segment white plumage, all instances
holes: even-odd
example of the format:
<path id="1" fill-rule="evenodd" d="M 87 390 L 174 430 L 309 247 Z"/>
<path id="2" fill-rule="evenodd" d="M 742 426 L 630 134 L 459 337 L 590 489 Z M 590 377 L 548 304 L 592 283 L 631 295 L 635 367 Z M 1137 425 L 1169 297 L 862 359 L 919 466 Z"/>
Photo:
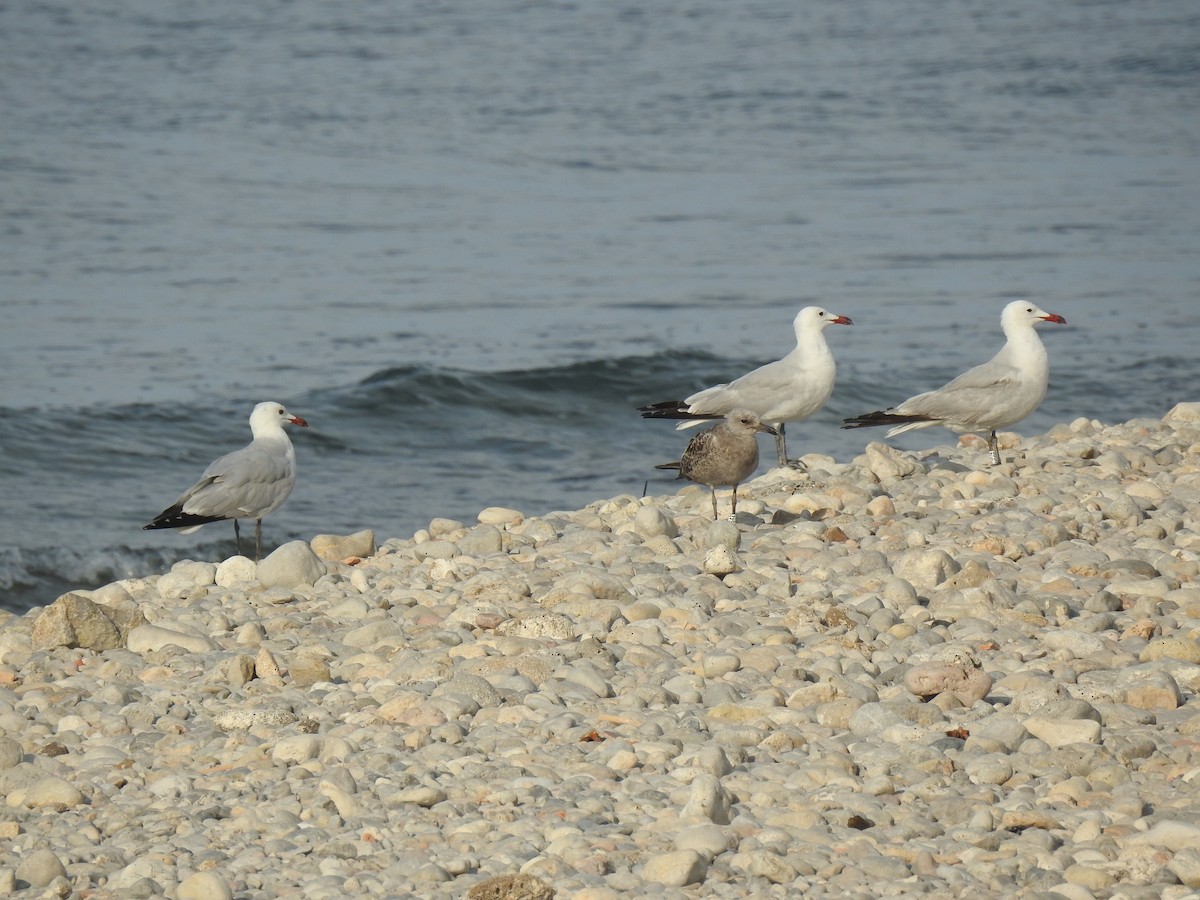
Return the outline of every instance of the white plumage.
<path id="1" fill-rule="evenodd" d="M 644 418 L 684 419 L 676 429 L 691 428 L 737 409 L 743 409 L 755 413 L 760 420 L 775 427 L 779 465 L 788 465 L 784 423 L 802 421 L 817 412 L 831 396 L 836 374 L 836 365 L 823 333 L 828 326 L 835 324 L 853 324 L 850 318 L 832 313 L 820 307 L 810 306 L 800 310 L 793 321 L 796 347 L 783 358 L 760 367 L 729 383 L 719 384 L 693 394 L 682 401 L 667 401 L 640 408 Z"/>
<path id="2" fill-rule="evenodd" d="M 1001 322 L 1007 341 L 992 359 L 965 372 L 938 389 L 913 396 L 893 408 L 846 419 L 844 429 L 890 424 L 889 437 L 911 430 L 941 425 L 955 432 L 988 432 L 993 464 L 1000 462 L 996 430 L 1019 422 L 1038 408 L 1046 395 L 1049 375 L 1048 354 L 1034 327 L 1044 322 L 1067 324 L 1063 316 L 1048 313 L 1028 301 L 1012 301 L 1002 311 Z"/>
<path id="3" fill-rule="evenodd" d="M 233 519 L 238 553 L 241 553 L 238 518 L 256 519 L 256 559 L 261 553 L 261 522 L 264 517 L 279 508 L 291 493 L 296 477 L 294 448 L 284 428 L 287 423 L 307 427 L 305 420 L 288 412 L 284 406 L 275 402 L 263 402 L 256 405 L 249 419 L 253 439 L 247 446 L 220 457 L 206 468 L 200 480 L 189 488 L 169 507 L 157 516 L 145 529 L 177 528 L 182 533 L 190 533 L 211 522 Z"/>

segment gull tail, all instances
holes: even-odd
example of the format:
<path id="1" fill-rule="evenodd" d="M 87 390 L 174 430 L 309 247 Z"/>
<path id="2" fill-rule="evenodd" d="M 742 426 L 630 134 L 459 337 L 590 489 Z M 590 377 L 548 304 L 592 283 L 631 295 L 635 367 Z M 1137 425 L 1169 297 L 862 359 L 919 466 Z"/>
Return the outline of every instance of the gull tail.
<path id="1" fill-rule="evenodd" d="M 888 425 L 892 426 L 937 421 L 928 415 L 905 415 L 882 411 L 876 411 L 866 414 L 844 419 L 841 428 L 846 429 Z"/>

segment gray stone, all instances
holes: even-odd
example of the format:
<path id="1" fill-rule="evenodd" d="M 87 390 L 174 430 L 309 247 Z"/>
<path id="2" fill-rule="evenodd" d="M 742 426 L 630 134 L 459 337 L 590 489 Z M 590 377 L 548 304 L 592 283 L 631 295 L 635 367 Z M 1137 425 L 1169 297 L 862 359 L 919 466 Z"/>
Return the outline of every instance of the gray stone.
<path id="1" fill-rule="evenodd" d="M 444 694 L 460 694 L 471 698 L 481 707 L 491 707 L 500 705 L 502 701 L 501 695 L 492 684 L 482 677 L 461 672 L 434 690 L 433 696 L 438 696 Z"/>
<path id="2" fill-rule="evenodd" d="M 479 524 L 456 542 L 458 548 L 462 554 L 475 557 L 484 557 L 503 552 L 503 534 L 496 526 L 489 524 Z"/>
<path id="3" fill-rule="evenodd" d="M 130 651 L 141 654 L 156 651 L 171 645 L 177 646 L 189 652 L 202 653 L 217 649 L 217 645 L 207 637 L 182 632 L 155 625 L 148 624 L 139 626 L 131 631 L 127 639 L 127 646 Z"/>
<path id="4" fill-rule="evenodd" d="M 731 865 L 744 871 L 749 875 L 765 879 L 773 884 L 790 884 L 797 876 L 797 870 L 783 856 L 769 850 L 757 849 L 736 854 L 731 861 Z"/>
<path id="5" fill-rule="evenodd" d="M 271 553 L 258 564 L 258 580 L 265 587 L 293 588 L 303 585 L 312 585 L 327 572 L 327 566 L 317 556 L 306 542 L 297 540 L 286 543 Z"/>
<path id="6" fill-rule="evenodd" d="M 1200 850 L 1193 847 L 1186 847 L 1176 852 L 1166 867 L 1178 878 L 1183 885 L 1190 888 L 1200 888 Z"/>
<path id="7" fill-rule="evenodd" d="M 674 519 L 661 509 L 653 506 L 641 506 L 633 518 L 633 527 L 636 532 L 646 538 L 661 536 L 669 538 L 676 538 L 679 534 L 679 529 Z"/>
<path id="8" fill-rule="evenodd" d="M 17 865 L 15 871 L 15 876 L 18 882 L 24 882 L 33 888 L 47 887 L 55 878 L 66 876 L 66 869 L 56 854 L 51 849 L 37 849 L 23 857 Z"/>
<path id="9" fill-rule="evenodd" d="M 1092 744 L 1099 743 L 1102 729 L 1100 723 L 1087 719 L 1074 719 L 1066 720 L 1037 716 L 1032 716 L 1024 721 L 1023 725 L 1030 734 L 1054 748 L 1062 747 L 1074 744 Z"/>
<path id="10" fill-rule="evenodd" d="M 0 735 L 0 771 L 10 769 L 22 762 L 24 754 L 21 745 L 16 741 L 9 737 Z"/>
<path id="11" fill-rule="evenodd" d="M 736 550 L 739 546 L 741 541 L 741 531 L 735 523 L 722 519 L 711 523 L 707 526 L 701 543 L 704 548 L 711 549 L 722 547 L 730 551 Z"/>
<path id="12" fill-rule="evenodd" d="M 418 560 L 435 559 L 450 559 L 462 554 L 458 546 L 454 541 L 444 540 L 430 540 L 416 545 L 414 552 Z"/>
<path id="13" fill-rule="evenodd" d="M 715 824 L 691 826 L 682 830 L 674 837 L 675 850 L 693 850 L 700 853 L 709 861 L 737 844 L 736 838 L 729 834 L 726 829 Z"/>

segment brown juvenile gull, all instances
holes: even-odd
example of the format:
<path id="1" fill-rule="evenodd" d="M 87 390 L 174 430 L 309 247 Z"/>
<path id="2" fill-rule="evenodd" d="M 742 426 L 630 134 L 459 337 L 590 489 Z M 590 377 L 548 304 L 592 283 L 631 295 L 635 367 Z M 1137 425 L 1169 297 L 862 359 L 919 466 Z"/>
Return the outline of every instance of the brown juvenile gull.
<path id="1" fill-rule="evenodd" d="M 263 402 L 256 405 L 249 419 L 253 440 L 247 446 L 218 458 L 205 469 L 202 477 L 150 523 L 143 530 L 177 528 L 182 533 L 191 533 L 207 523 L 233 519 L 237 552 L 241 556 L 239 518 L 255 518 L 256 562 L 261 554 L 261 522 L 264 517 L 280 507 L 292 491 L 295 481 L 295 452 L 283 425 L 290 424 L 307 427 L 305 420 L 288 412 L 285 407 L 276 402 Z"/>
<path id="2" fill-rule="evenodd" d="M 1034 329 L 1042 322 L 1067 323 L 1063 316 L 1045 312 L 1032 303 L 1017 300 L 1006 304 L 1000 321 L 1007 341 L 992 359 L 965 372 L 941 388 L 914 396 L 895 407 L 845 419 L 843 429 L 892 424 L 886 436 L 891 437 L 906 431 L 934 426 L 945 427 L 957 433 L 988 432 L 992 464 L 999 465 L 1000 459 L 996 430 L 1019 422 L 1037 409 L 1047 392 L 1049 369 L 1047 351 Z"/>
<path id="3" fill-rule="evenodd" d="M 760 367 L 726 384 L 720 384 L 692 394 L 683 401 L 666 401 L 639 408 L 645 418 L 685 419 L 676 428 L 680 430 L 722 417 L 733 409 L 747 409 L 776 428 L 776 446 L 779 466 L 788 465 L 784 423 L 801 421 L 811 416 L 825 404 L 832 392 L 836 373 L 835 361 L 823 335 L 824 329 L 833 324 L 852 325 L 851 319 L 811 305 L 800 310 L 793 322 L 797 346 L 783 358 Z"/>
<path id="4" fill-rule="evenodd" d="M 710 486 L 715 521 L 718 517 L 715 487 L 720 486 L 732 486 L 731 515 L 736 516 L 737 485 L 753 473 L 759 462 L 759 452 L 756 436 L 759 432 L 777 434 L 775 428 L 761 422 L 757 414 L 745 409 L 736 409 L 726 414 L 723 421 L 693 437 L 678 462 L 657 465 L 656 469 L 678 469 L 680 478 Z"/>

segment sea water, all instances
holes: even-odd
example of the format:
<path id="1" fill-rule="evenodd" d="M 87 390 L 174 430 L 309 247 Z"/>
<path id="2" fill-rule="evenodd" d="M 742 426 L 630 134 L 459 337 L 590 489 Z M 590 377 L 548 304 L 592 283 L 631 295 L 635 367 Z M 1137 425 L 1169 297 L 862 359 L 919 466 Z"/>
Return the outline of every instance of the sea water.
<path id="1" fill-rule="evenodd" d="M 1040 329 L 1052 362 L 1045 405 L 1015 430 L 1031 434 L 1080 416 L 1109 421 L 1161 415 L 1176 402 L 1199 399 L 1200 8 L 1189 2 L 929 2 L 925 0 L 708 0 L 654 3 L 595 2 L 363 3 L 126 0 L 118 4 L 11 3 L 0 9 L 0 306 L 0 605 L 17 610 L 52 601 L 59 591 L 232 553 L 232 528 L 221 522 L 190 536 L 141 529 L 217 456 L 249 441 L 246 419 L 255 402 L 278 399 L 312 426 L 293 433 L 300 470 L 294 496 L 264 523 L 266 543 L 374 527 L 379 537 L 407 536 L 437 515 L 471 521 L 482 507 L 505 504 L 534 515 L 624 493 L 675 489 L 652 465 L 678 457 L 690 433 L 639 418 L 634 408 L 728 380 L 791 349 L 794 312 L 815 303 L 855 320 L 825 332 L 839 363 L 838 386 L 824 411 L 789 430 L 789 449 L 850 459 L 882 432 L 839 430 L 839 421 L 937 386 L 1000 347 L 999 311 L 1009 299 L 1026 298 L 1069 321 Z M 898 439 L 908 450 L 955 442 L 937 429 Z"/>

